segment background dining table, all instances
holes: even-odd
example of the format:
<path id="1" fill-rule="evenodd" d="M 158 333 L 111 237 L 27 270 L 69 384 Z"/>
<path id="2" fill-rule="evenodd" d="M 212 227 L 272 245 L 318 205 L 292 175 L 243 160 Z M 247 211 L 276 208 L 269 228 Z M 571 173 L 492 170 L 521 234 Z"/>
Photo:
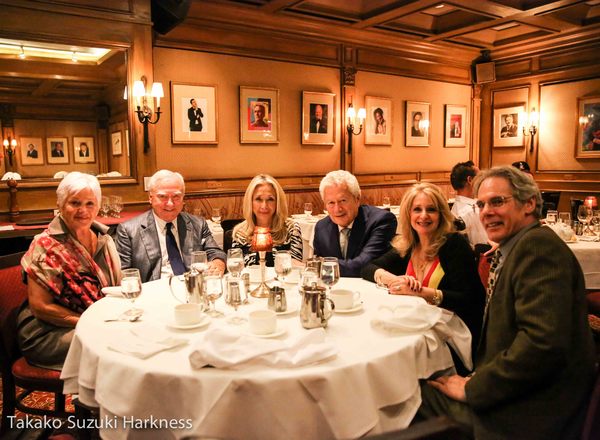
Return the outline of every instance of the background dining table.
<path id="1" fill-rule="evenodd" d="M 235 312 L 220 298 L 216 307 L 227 315 L 223 318 L 211 318 L 209 323 L 194 329 L 180 330 L 173 323 L 173 308 L 178 302 L 171 293 L 165 279 L 144 284 L 142 294 L 135 303 L 145 311 L 139 322 L 104 322 L 130 307 L 129 301 L 118 296 L 105 298 L 93 304 L 80 318 L 62 373 L 65 393 L 76 393 L 83 404 L 99 408 L 101 437 L 107 439 L 159 439 L 188 437 L 242 439 L 298 439 L 353 438 L 407 427 L 420 404 L 419 380 L 454 366 L 445 339 L 461 340 L 464 348 L 470 346 L 470 334 L 462 321 L 450 312 L 444 312 L 445 319 L 434 328 L 416 328 L 411 331 L 385 332 L 372 325 L 384 308 L 399 308 L 409 314 L 421 307 L 431 308 L 421 298 L 393 296 L 362 279 L 342 278 L 335 287 L 361 292 L 361 302 L 349 313 L 333 313 L 325 332 L 326 341 L 336 347 L 338 355 L 309 365 L 288 368 L 249 363 L 232 368 L 192 368 L 189 358 L 193 348 L 201 350 L 208 330 L 227 329 L 247 335 L 247 324 L 233 325 L 229 318 Z M 108 348 L 131 337 L 130 332 L 150 325 L 164 337 L 184 338 L 184 345 L 142 359 Z M 271 340 L 286 343 L 307 333 L 299 319 L 300 296 L 296 284 L 283 284 L 288 302 L 288 313 L 278 316 L 277 325 L 281 335 Z M 236 316 L 246 316 L 249 311 L 267 308 L 267 299 L 251 298 L 248 305 L 241 306 Z M 175 428 L 133 424 L 144 420 L 180 423 Z M 265 341 L 254 336 L 249 335 L 249 341 Z M 444 325 L 445 332 L 436 331 L 438 325 Z"/>
<path id="2" fill-rule="evenodd" d="M 600 289 L 600 241 L 584 241 L 581 239 L 576 240 L 578 241 L 567 243 L 569 248 L 573 251 L 583 271 L 585 279 L 586 289 Z"/>

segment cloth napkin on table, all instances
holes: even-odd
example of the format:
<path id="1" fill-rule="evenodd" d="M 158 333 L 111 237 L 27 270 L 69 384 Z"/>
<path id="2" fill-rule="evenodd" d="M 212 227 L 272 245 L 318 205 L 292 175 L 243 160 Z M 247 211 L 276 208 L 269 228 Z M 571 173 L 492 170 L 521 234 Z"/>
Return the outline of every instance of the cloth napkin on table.
<path id="1" fill-rule="evenodd" d="M 325 340 L 326 332 L 321 328 L 309 330 L 287 341 L 272 339 L 262 339 L 250 334 L 241 333 L 237 328 L 220 328 L 216 327 L 206 331 L 203 338 L 195 342 L 189 357 L 190 363 L 193 368 L 200 368 L 209 365 L 219 368 L 243 368 L 243 364 L 264 365 L 282 367 L 296 367 L 320 361 L 337 355 L 338 349 Z"/>
<path id="2" fill-rule="evenodd" d="M 600 241 L 600 237 L 594 236 L 586 236 L 580 235 L 582 236 L 577 236 L 577 240 L 579 241 L 590 242 L 596 242 Z"/>
<path id="3" fill-rule="evenodd" d="M 467 368 L 472 368 L 471 347 L 471 334 L 464 322 L 453 313 L 440 307 L 432 306 L 424 302 L 420 304 L 413 304 L 409 307 L 403 306 L 390 307 L 386 306 L 381 306 L 378 311 L 377 316 L 371 320 L 371 326 L 375 329 L 392 335 L 406 335 L 420 333 L 425 337 L 428 349 L 431 353 L 438 348 L 438 340 L 426 331 L 431 330 L 443 341 L 453 347 Z"/>
<path id="4" fill-rule="evenodd" d="M 114 351 L 142 359 L 146 359 L 160 352 L 188 344 L 188 339 L 172 337 L 165 333 L 164 328 L 149 324 L 148 325 L 133 323 L 134 327 L 119 335 L 119 339 L 110 343 L 107 348 Z"/>

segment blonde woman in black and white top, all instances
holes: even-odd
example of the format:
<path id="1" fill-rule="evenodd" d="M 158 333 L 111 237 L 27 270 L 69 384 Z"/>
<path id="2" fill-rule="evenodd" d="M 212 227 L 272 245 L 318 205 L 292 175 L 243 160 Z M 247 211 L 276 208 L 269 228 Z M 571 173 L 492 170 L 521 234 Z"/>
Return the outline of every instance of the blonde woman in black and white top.
<path id="1" fill-rule="evenodd" d="M 289 250 L 293 261 L 298 265 L 302 265 L 303 249 L 301 232 L 297 223 L 288 218 L 287 200 L 282 188 L 274 177 L 264 174 L 259 174 L 252 179 L 245 193 L 243 204 L 243 213 L 245 220 L 237 225 L 233 231 L 232 248 L 242 248 L 246 265 L 258 264 L 257 253 L 251 250 L 251 244 L 255 226 L 270 228 L 273 241 L 273 250 L 276 252 L 280 250 Z M 267 266 L 274 266 L 273 252 L 267 252 L 266 261 Z"/>

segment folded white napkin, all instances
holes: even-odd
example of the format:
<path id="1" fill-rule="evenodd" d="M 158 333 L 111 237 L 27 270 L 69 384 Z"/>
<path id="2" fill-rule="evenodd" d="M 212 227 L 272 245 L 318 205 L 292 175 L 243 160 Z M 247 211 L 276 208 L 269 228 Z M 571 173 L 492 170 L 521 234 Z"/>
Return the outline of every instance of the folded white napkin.
<path id="1" fill-rule="evenodd" d="M 110 343 L 107 348 L 111 350 L 136 357 L 142 359 L 146 359 L 160 352 L 173 348 L 188 344 L 188 339 L 172 337 L 166 334 L 163 328 L 150 324 L 136 323 L 133 327 L 119 336 L 119 339 Z"/>
<path id="2" fill-rule="evenodd" d="M 244 368 L 242 364 L 263 365 L 282 367 L 296 367 L 320 361 L 337 355 L 338 349 L 325 340 L 325 331 L 321 328 L 309 330 L 287 341 L 271 339 L 262 339 L 234 328 L 222 328 L 216 327 L 205 332 L 204 337 L 194 343 L 189 359 L 193 368 L 201 368 L 207 365 L 211 365 L 218 368 Z"/>
<path id="3" fill-rule="evenodd" d="M 439 339 L 453 347 L 467 368 L 472 368 L 471 347 L 471 336 L 470 332 L 462 320 L 452 312 L 426 303 L 417 303 L 410 306 L 397 306 L 393 308 L 386 306 L 381 306 L 378 311 L 377 316 L 371 320 L 371 326 L 375 329 L 389 334 L 400 335 L 405 335 L 417 333 L 423 333 L 429 351 L 432 352 L 438 348 L 437 338 L 425 331 L 432 329 Z"/>
<path id="4" fill-rule="evenodd" d="M 594 236 L 588 236 L 580 235 L 582 236 L 577 236 L 577 240 L 579 241 L 586 242 L 596 242 L 600 241 L 600 237 Z"/>

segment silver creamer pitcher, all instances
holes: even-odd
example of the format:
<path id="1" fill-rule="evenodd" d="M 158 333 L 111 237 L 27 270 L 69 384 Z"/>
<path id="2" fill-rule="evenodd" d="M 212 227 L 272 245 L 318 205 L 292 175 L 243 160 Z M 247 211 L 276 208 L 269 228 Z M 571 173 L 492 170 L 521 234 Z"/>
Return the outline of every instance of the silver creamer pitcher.
<path id="1" fill-rule="evenodd" d="M 301 299 L 300 318 L 302 326 L 308 329 L 322 327 L 327 327 L 328 319 L 333 315 L 333 311 L 335 307 L 333 301 L 326 297 L 326 291 L 325 287 L 317 285 L 317 282 L 310 285 L 305 285 L 300 288 Z"/>
<path id="2" fill-rule="evenodd" d="M 208 310 L 208 300 L 204 292 L 204 287 L 203 274 L 200 272 L 194 271 L 190 271 L 183 274 L 185 290 L 186 292 L 186 300 L 182 301 L 177 295 L 174 290 L 173 283 L 173 279 L 179 277 L 172 274 L 169 278 L 169 287 L 173 296 L 180 302 L 195 303 L 202 305 L 203 310 Z"/>

